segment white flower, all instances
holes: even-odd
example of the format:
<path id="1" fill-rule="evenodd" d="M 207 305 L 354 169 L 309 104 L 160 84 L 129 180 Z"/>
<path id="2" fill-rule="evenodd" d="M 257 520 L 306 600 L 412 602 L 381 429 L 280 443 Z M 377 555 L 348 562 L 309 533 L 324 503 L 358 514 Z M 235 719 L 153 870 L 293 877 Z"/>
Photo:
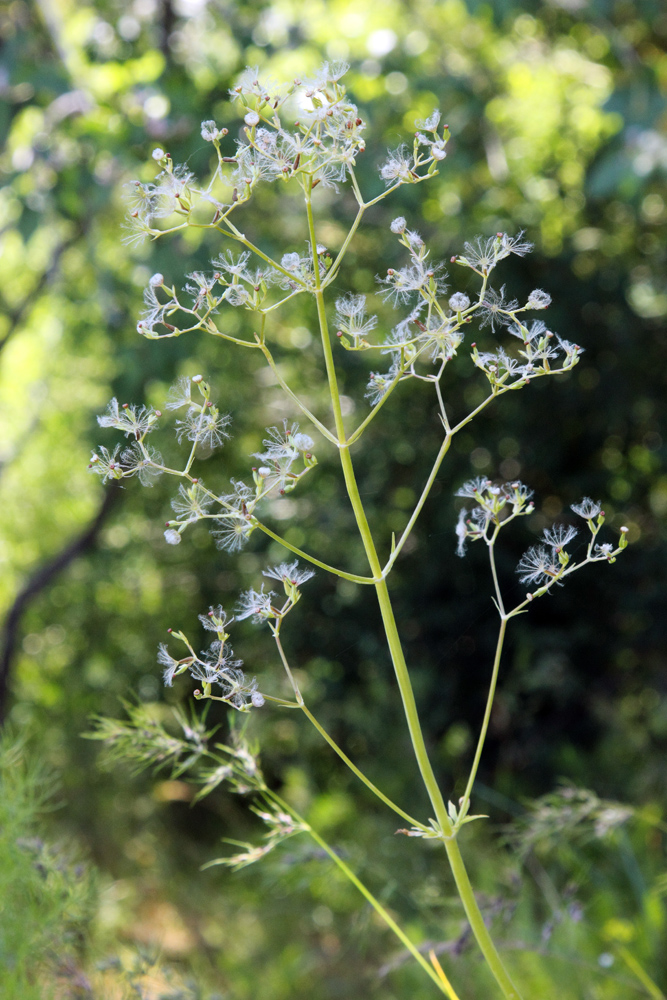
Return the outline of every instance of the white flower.
<path id="1" fill-rule="evenodd" d="M 244 118 L 245 123 L 250 127 L 256 126 L 260 122 L 260 117 L 258 113 L 254 111 L 249 111 Z"/>
<path id="2" fill-rule="evenodd" d="M 88 469 L 92 472 L 101 476 L 104 483 L 111 479 L 120 479 L 123 475 L 123 469 L 120 455 L 120 445 L 116 445 L 113 452 L 109 452 L 107 448 L 103 446 L 99 447 L 97 452 L 92 453 Z"/>
<path id="3" fill-rule="evenodd" d="M 220 414 L 214 406 L 209 410 L 203 410 L 203 416 L 196 440 L 205 447 L 211 449 L 221 446 L 230 436 L 226 429 L 229 425 L 231 421 L 231 416 Z"/>
<path id="4" fill-rule="evenodd" d="M 483 477 L 478 477 L 468 481 L 454 494 L 457 496 L 472 498 L 478 500 L 480 495 L 482 495 L 487 488 L 492 485 L 490 480 Z"/>
<path id="5" fill-rule="evenodd" d="M 309 453 L 314 446 L 313 440 L 307 435 L 299 432 L 299 427 L 297 423 L 288 424 L 287 420 L 284 420 L 282 429 L 275 426 L 267 428 L 268 437 L 262 441 L 267 451 L 260 453 L 254 453 L 253 456 L 267 462 L 275 462 L 286 459 L 292 462 L 298 458 L 300 452 Z"/>
<path id="6" fill-rule="evenodd" d="M 483 274 L 487 274 L 495 267 L 498 262 L 513 253 L 519 256 L 523 256 L 532 249 L 532 244 L 520 241 L 524 232 L 520 232 L 514 237 L 510 237 L 506 234 L 500 233 L 486 240 L 478 236 L 473 243 L 468 242 L 464 243 L 464 253 L 456 258 L 457 263 L 469 266 L 479 271 Z"/>
<path id="7" fill-rule="evenodd" d="M 201 136 L 206 141 L 212 142 L 227 134 L 227 129 L 218 129 L 215 122 L 216 121 L 208 120 L 201 123 Z"/>
<path id="8" fill-rule="evenodd" d="M 237 513 L 244 512 L 254 496 L 254 490 L 242 481 L 231 479 L 230 483 L 233 489 L 231 493 L 221 495 L 218 500 L 222 505 Z"/>
<path id="9" fill-rule="evenodd" d="M 180 544 L 181 540 L 181 534 L 177 530 L 173 529 L 167 529 L 164 533 L 164 537 L 166 542 L 171 545 L 175 545 Z"/>
<path id="10" fill-rule="evenodd" d="M 170 387 L 165 405 L 168 410 L 172 410 L 177 409 L 185 405 L 191 405 L 191 379 L 187 376 L 183 376 L 178 379 L 176 383 Z"/>
<path id="11" fill-rule="evenodd" d="M 206 630 L 218 633 L 224 632 L 226 628 L 234 619 L 227 616 L 227 614 L 224 610 L 221 605 L 216 606 L 211 606 L 207 614 L 201 614 L 198 616 L 200 621 Z"/>
<path id="12" fill-rule="evenodd" d="M 164 284 L 164 278 L 162 274 L 158 272 L 158 273 L 153 274 L 149 280 L 149 284 L 152 286 L 160 286 Z"/>
<path id="13" fill-rule="evenodd" d="M 544 540 L 551 548 L 557 552 L 561 550 L 574 539 L 578 532 L 575 527 L 558 524 L 549 529 L 544 529 L 543 534 Z"/>
<path id="14" fill-rule="evenodd" d="M 248 261 L 250 260 L 250 253 L 245 251 L 237 255 L 232 250 L 228 250 L 217 258 L 212 261 L 213 266 L 230 274 L 242 277 L 246 275 Z"/>
<path id="15" fill-rule="evenodd" d="M 400 234 L 404 232 L 406 228 L 406 221 L 404 217 L 396 217 L 392 222 L 390 226 L 391 232 L 395 234 Z"/>
<path id="16" fill-rule="evenodd" d="M 457 292 L 452 295 L 449 300 L 449 305 L 452 310 L 456 312 L 462 312 L 470 306 L 470 299 L 465 293 Z"/>
<path id="17" fill-rule="evenodd" d="M 254 524 L 242 515 L 228 514 L 215 519 L 215 523 L 219 527 L 211 532 L 216 541 L 217 547 L 230 553 L 240 551 L 247 541 L 254 528 Z"/>
<path id="18" fill-rule="evenodd" d="M 241 593 L 235 611 L 235 620 L 240 621 L 246 618 L 251 618 L 254 624 L 276 617 L 276 613 L 272 605 L 272 600 L 276 595 L 271 591 L 265 594 L 263 584 L 261 590 L 257 591 L 253 588 Z"/>
<path id="19" fill-rule="evenodd" d="M 406 146 L 404 144 L 394 151 L 388 150 L 388 158 L 382 166 L 380 170 L 380 176 L 389 186 L 397 182 L 404 182 L 412 179 L 411 171 L 413 163 L 411 155 L 409 154 Z"/>
<path id="20" fill-rule="evenodd" d="M 501 234 L 501 249 L 499 255 L 500 260 L 512 253 L 518 256 L 523 256 L 530 252 L 533 248 L 533 244 L 528 241 L 522 241 L 523 231 L 520 231 L 516 236 L 510 237 L 506 234 Z"/>
<path id="21" fill-rule="evenodd" d="M 335 61 L 331 63 L 324 62 L 314 77 L 304 82 L 308 91 L 323 91 L 328 83 L 336 83 L 349 71 L 349 64 L 344 61 Z"/>
<path id="22" fill-rule="evenodd" d="M 283 255 L 281 259 L 281 266 L 286 270 L 292 271 L 297 269 L 301 262 L 301 258 L 299 254 L 295 252 L 291 252 Z"/>
<path id="23" fill-rule="evenodd" d="M 216 407 L 204 407 L 200 408 L 192 406 L 185 415 L 184 419 L 176 421 L 175 427 L 179 442 L 185 437 L 189 440 L 210 449 L 220 447 L 230 436 L 227 429 L 231 421 L 231 416 L 220 414 Z"/>
<path id="24" fill-rule="evenodd" d="M 594 502 L 589 497 L 585 497 L 577 504 L 571 505 L 571 509 L 577 514 L 586 519 L 590 520 L 598 516 L 602 510 L 601 501 Z"/>
<path id="25" fill-rule="evenodd" d="M 371 372 L 367 385 L 365 396 L 373 406 L 379 403 L 396 380 L 399 374 L 400 368 L 400 364 L 396 360 L 392 365 L 387 373 Z"/>
<path id="26" fill-rule="evenodd" d="M 378 321 L 377 316 L 365 317 L 365 311 L 366 295 L 359 295 L 348 294 L 336 300 L 336 322 L 341 332 L 348 334 L 353 337 L 360 337 L 364 336 L 375 328 Z"/>
<path id="27" fill-rule="evenodd" d="M 468 535 L 468 528 L 466 524 L 466 520 L 468 513 L 466 507 L 460 509 L 456 529 L 456 535 L 458 540 L 457 549 L 457 555 L 463 557 L 465 554 L 466 543 Z"/>
<path id="28" fill-rule="evenodd" d="M 502 286 L 498 293 L 492 288 L 487 288 L 484 299 L 479 310 L 483 313 L 483 317 L 480 323 L 480 329 L 489 324 L 494 333 L 496 329 L 496 324 L 503 325 L 508 325 L 511 321 L 511 317 L 507 315 L 515 310 L 518 306 L 518 300 L 507 300 L 505 297 L 505 286 Z"/>
<path id="29" fill-rule="evenodd" d="M 180 483 L 178 496 L 172 499 L 171 504 L 172 508 L 180 518 L 185 518 L 189 521 L 195 521 L 205 516 L 213 501 L 201 482 L 186 486 Z"/>
<path id="30" fill-rule="evenodd" d="M 560 346 L 566 356 L 564 367 L 568 367 L 577 362 L 580 354 L 583 353 L 584 349 L 578 345 L 572 343 L 556 335 Z"/>
<path id="31" fill-rule="evenodd" d="M 541 585 L 554 579 L 562 569 L 554 563 L 554 554 L 549 552 L 543 545 L 531 547 L 522 557 L 516 570 L 520 577 L 522 583 L 533 583 Z"/>
<path id="32" fill-rule="evenodd" d="M 435 109 L 428 118 L 416 121 L 415 124 L 418 129 L 421 129 L 435 133 L 437 130 L 441 117 L 441 112 L 437 109 Z"/>
<path id="33" fill-rule="evenodd" d="M 416 231 L 406 230 L 405 237 L 411 248 L 418 249 L 424 246 L 424 241 L 420 234 Z"/>
<path id="34" fill-rule="evenodd" d="M 541 309 L 546 309 L 551 303 L 551 296 L 546 292 L 540 289 L 534 289 L 530 294 L 527 300 L 528 307 L 538 310 Z"/>
<path id="35" fill-rule="evenodd" d="M 126 475 L 137 475 L 143 486 L 153 486 L 152 480 L 162 474 L 162 457 L 155 449 L 146 446 L 142 449 L 140 443 L 136 442 L 123 451 L 121 457 L 125 470 Z"/>
<path id="36" fill-rule="evenodd" d="M 165 643 L 159 643 L 157 661 L 166 668 L 163 673 L 163 681 L 166 686 L 172 686 L 174 676 L 183 672 L 187 667 L 170 655 Z"/>
<path id="37" fill-rule="evenodd" d="M 299 564 L 297 559 L 289 564 L 284 562 L 263 572 L 264 576 L 277 580 L 290 583 L 295 586 L 299 586 L 310 579 L 315 575 L 315 571 L 308 568 L 299 569 Z"/>
<path id="38" fill-rule="evenodd" d="M 506 484 L 505 488 L 509 502 L 514 506 L 515 510 L 520 510 L 530 501 L 533 495 L 533 490 L 524 485 L 521 481 L 516 480 Z M 531 512 L 534 504 L 530 503 L 527 513 Z"/>
<path id="39" fill-rule="evenodd" d="M 98 424 L 103 427 L 112 427 L 123 431 L 127 437 L 139 438 L 149 431 L 154 429 L 158 418 L 156 411 L 149 407 L 136 407 L 127 405 L 119 406 L 117 399 L 113 398 L 108 405 L 106 415 L 97 417 Z"/>
<path id="40" fill-rule="evenodd" d="M 223 294 L 223 298 L 232 306 L 236 307 L 244 305 L 248 302 L 250 295 L 248 291 L 242 286 L 233 284 L 228 287 Z"/>
<path id="41" fill-rule="evenodd" d="M 152 153 L 152 158 L 157 161 L 163 160 L 166 155 L 165 151 L 161 147 L 156 147 Z"/>

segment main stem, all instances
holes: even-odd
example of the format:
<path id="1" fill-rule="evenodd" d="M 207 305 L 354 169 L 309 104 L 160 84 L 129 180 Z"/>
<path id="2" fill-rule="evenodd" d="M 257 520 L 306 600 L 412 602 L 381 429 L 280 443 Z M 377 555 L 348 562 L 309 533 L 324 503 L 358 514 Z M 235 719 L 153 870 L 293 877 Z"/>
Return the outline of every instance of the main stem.
<path id="1" fill-rule="evenodd" d="M 382 577 L 382 570 L 358 488 L 346 436 L 320 275 L 310 187 L 306 186 L 305 197 L 314 269 L 315 294 L 320 330 L 344 480 L 372 575 L 377 579 L 375 586 L 391 657 L 397 680 L 414 752 L 423 781 L 443 834 L 446 851 L 454 879 L 470 925 L 480 948 L 506 999 L 521 1000 L 520 995 L 504 966 L 482 917 L 455 836 L 455 832 L 427 752 L 411 683 L 386 582 Z"/>

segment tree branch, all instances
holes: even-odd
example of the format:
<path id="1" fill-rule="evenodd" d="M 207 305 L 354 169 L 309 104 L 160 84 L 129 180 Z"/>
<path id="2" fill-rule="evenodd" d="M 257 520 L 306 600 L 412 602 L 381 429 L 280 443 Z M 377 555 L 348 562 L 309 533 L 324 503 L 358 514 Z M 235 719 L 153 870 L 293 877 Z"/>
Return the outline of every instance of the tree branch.
<path id="1" fill-rule="evenodd" d="M 17 595 L 6 616 L 2 632 L 2 642 L 0 656 L 0 724 L 6 716 L 9 688 L 9 679 L 18 637 L 21 620 L 31 601 L 36 597 L 77 558 L 92 548 L 103 525 L 107 519 L 120 492 L 120 487 L 113 482 L 107 490 L 96 515 L 82 533 L 76 537 L 57 554 L 37 569 Z"/>

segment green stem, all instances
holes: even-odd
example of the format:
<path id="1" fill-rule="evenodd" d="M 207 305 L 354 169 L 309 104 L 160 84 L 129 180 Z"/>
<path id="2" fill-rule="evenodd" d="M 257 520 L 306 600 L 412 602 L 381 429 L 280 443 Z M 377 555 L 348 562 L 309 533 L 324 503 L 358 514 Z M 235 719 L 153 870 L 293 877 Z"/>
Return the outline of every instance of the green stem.
<path id="1" fill-rule="evenodd" d="M 521 996 L 506 970 L 491 938 L 478 906 L 460 851 L 457 840 L 453 839 L 444 841 L 449 862 L 464 909 L 474 935 L 488 965 L 500 987 L 506 1000 L 521 1000 Z"/>
<path id="2" fill-rule="evenodd" d="M 498 608 L 501 618 L 505 618 L 505 611 L 496 568 L 495 557 L 495 543 L 502 524 L 498 524 L 495 529 L 492 538 L 489 540 L 488 545 L 490 564 L 494 586 Z"/>
<path id="3" fill-rule="evenodd" d="M 656 1000 L 666 1000 L 665 995 L 651 978 L 638 961 L 624 945 L 618 948 L 620 955 L 637 978 L 642 984 L 649 995 Z"/>
<path id="4" fill-rule="evenodd" d="M 354 236 L 363 217 L 365 209 L 365 205 L 360 205 L 357 215 L 323 283 L 321 287 L 326 288 L 334 280 L 342 260 Z"/>
<path id="5" fill-rule="evenodd" d="M 440 448 L 429 477 L 411 517 L 390 557 L 385 565 L 383 572 L 384 577 L 388 574 L 409 536 L 428 496 L 432 487 L 438 472 L 451 443 L 451 434 L 448 433 L 445 438 Z"/>
<path id="6" fill-rule="evenodd" d="M 241 233 L 225 215 L 219 222 L 224 222 L 229 231 L 221 230 L 219 224 L 214 227 L 229 237 L 235 239 L 271 266 L 280 272 L 292 282 L 299 284 L 302 288 L 306 288 L 306 283 L 301 279 L 288 271 L 277 262 L 267 255 L 246 238 L 245 234 Z"/>
<path id="7" fill-rule="evenodd" d="M 352 433 L 347 439 L 347 444 L 350 445 L 357 441 L 369 424 L 373 421 L 377 414 L 385 404 L 401 380 L 400 372 L 394 379 L 381 398 L 373 407 L 359 426 Z"/>
<path id="8" fill-rule="evenodd" d="M 447 994 L 444 985 L 428 962 L 413 943 L 378 900 L 333 849 L 293 808 L 272 791 L 267 790 L 266 794 L 283 810 L 294 817 L 305 829 L 318 845 L 340 869 L 346 877 L 364 897 L 438 987 L 442 993 Z"/>
<path id="9" fill-rule="evenodd" d="M 240 346 L 256 349 L 259 345 L 255 342 L 250 342 L 243 339 L 234 337 L 228 334 L 223 333 L 218 330 L 213 320 L 209 318 L 206 321 L 206 325 L 199 327 L 205 332 L 209 334 L 231 342 Z"/>
<path id="10" fill-rule="evenodd" d="M 442 832 L 449 862 L 462 903 L 474 935 L 489 967 L 507 1000 L 522 1000 L 504 966 L 482 917 L 456 839 L 456 835 L 428 755 L 418 715 L 414 694 L 400 640 L 386 582 L 383 575 L 356 481 L 352 461 L 346 440 L 337 381 L 316 252 L 317 243 L 313 218 L 310 185 L 305 190 L 308 222 L 313 258 L 316 289 L 315 293 L 322 344 L 339 446 L 340 460 L 348 494 L 373 577 L 385 631 L 414 751 L 421 775 Z"/>
<path id="11" fill-rule="evenodd" d="M 372 578 L 350 573 L 344 571 L 325 563 L 289 542 L 285 539 L 274 532 L 261 522 L 257 521 L 257 526 L 261 531 L 269 537 L 278 542 L 290 551 L 316 566 L 343 579 L 362 585 L 367 584 L 371 584 L 376 581 Z"/>
<path id="12" fill-rule="evenodd" d="M 404 811 L 378 789 L 356 766 L 330 736 L 304 704 L 302 704 L 301 709 L 313 725 L 326 741 L 356 776 L 381 800 L 395 812 L 418 829 L 425 830 L 424 826 Z"/>
<path id="13" fill-rule="evenodd" d="M 337 445 L 337 441 L 335 437 L 312 413 L 286 383 L 282 377 L 270 351 L 264 342 L 258 344 L 269 366 L 276 377 L 279 384 L 288 397 L 292 400 L 323 436 L 329 441 Z"/>
<path id="14" fill-rule="evenodd" d="M 283 649 L 279 634 L 279 624 L 275 627 L 270 624 L 271 629 L 279 652 L 280 658 L 297 700 L 297 707 L 303 707 L 303 700 L 298 685 L 294 677 Z"/>
<path id="15" fill-rule="evenodd" d="M 496 649 L 491 679 L 482 726 L 478 741 L 475 755 L 464 795 L 460 805 L 460 813 L 463 817 L 466 813 L 484 745 L 488 729 L 495 693 L 507 623 L 507 617 L 502 617 Z"/>

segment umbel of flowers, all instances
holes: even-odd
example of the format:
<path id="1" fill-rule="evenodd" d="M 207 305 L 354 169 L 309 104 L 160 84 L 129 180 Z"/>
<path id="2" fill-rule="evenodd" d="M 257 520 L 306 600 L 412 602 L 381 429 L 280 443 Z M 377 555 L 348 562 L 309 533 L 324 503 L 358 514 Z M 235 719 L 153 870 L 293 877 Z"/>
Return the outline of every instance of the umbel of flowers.
<path id="1" fill-rule="evenodd" d="M 524 390 L 535 380 L 571 371 L 583 349 L 529 314 L 548 309 L 549 293 L 535 288 L 522 303 L 495 281 L 495 269 L 511 255 L 524 256 L 532 247 L 522 234 L 497 233 L 468 242 L 449 260 L 454 272 L 473 278 L 477 291 L 453 289 L 444 263 L 435 259 L 425 239 L 400 215 L 388 227 L 403 252 L 403 264 L 378 274 L 376 298 L 400 310 L 389 329 L 373 312 L 369 296 L 340 291 L 341 265 L 367 210 L 406 185 L 427 183 L 442 168 L 450 132 L 437 109 L 419 124 L 411 140 L 390 151 L 378 168 L 385 190 L 367 200 L 355 174 L 356 159 L 364 151 L 366 123 L 341 82 L 347 66 L 326 63 L 313 78 L 282 84 L 264 80 L 256 69 L 247 70 L 230 93 L 243 119 L 240 139 L 210 120 L 202 123 L 201 137 L 212 146 L 212 171 L 201 181 L 161 148 L 152 153 L 159 171 L 153 183 L 132 183 L 127 242 L 162 238 L 191 226 L 210 230 L 222 243 L 208 270 L 189 273 L 181 289 L 157 272 L 148 283 L 138 334 L 156 340 L 197 332 L 217 338 L 226 349 L 259 351 L 308 433 L 293 419 L 268 429 L 245 479 L 232 479 L 223 492 L 209 488 L 197 473 L 196 460 L 225 445 L 233 418 L 217 406 L 209 380 L 198 374 L 178 379 L 163 407 L 176 415 L 173 431 L 186 450 L 181 467 L 167 466 L 152 441 L 164 414 L 113 400 L 98 423 L 125 435 L 126 443 L 96 449 L 89 467 L 105 481 L 136 477 L 147 486 L 163 475 L 179 481 L 164 535 L 167 544 L 179 544 L 190 525 L 206 520 L 220 550 L 236 554 L 256 532 L 282 544 L 293 560 L 265 570 L 266 582 L 242 592 L 231 611 L 217 604 L 199 618 L 211 641 L 201 653 L 184 632 L 170 630 L 172 642 L 160 646 L 159 659 L 167 686 L 186 673 L 195 684 L 195 700 L 222 702 L 246 716 L 256 709 L 299 709 L 355 775 L 409 826 L 400 832 L 442 842 L 469 925 L 504 997 L 517 1000 L 521 995 L 497 948 L 471 886 L 457 841 L 461 828 L 477 818 L 468 813 L 491 714 L 507 623 L 575 572 L 593 563 L 613 563 L 628 541 L 625 527 L 616 543 L 597 541 L 605 520 L 600 504 L 586 498 L 572 510 L 587 523 L 588 544 L 570 554 L 578 532 L 571 524 L 553 525 L 522 557 L 516 571 L 529 589 L 518 606 L 507 608 L 494 556 L 500 531 L 533 510 L 531 489 L 521 483 L 474 478 L 457 492 L 469 502 L 461 511 L 456 529 L 459 556 L 470 542 L 486 543 L 500 624 L 486 707 L 464 795 L 456 805 L 445 800 L 428 753 L 386 580 L 415 526 L 454 437 L 480 413 L 506 393 Z M 374 589 L 418 770 L 435 814 L 422 820 L 411 816 L 371 782 L 322 727 L 304 699 L 282 643 L 281 627 L 314 571 L 309 566 Z M 185 738 L 171 742 L 159 725 L 150 730 L 136 712 L 127 725 L 102 720 L 100 734 L 111 746 L 145 764 L 171 761 L 177 773 L 192 769 L 205 795 L 223 781 L 263 800 L 257 812 L 268 826 L 267 843 L 215 861 L 238 867 L 258 859 L 290 835 L 308 833 L 355 885 L 444 995 L 457 998 L 437 959 L 428 960 L 335 850 L 263 781 L 252 745 L 239 732 L 231 744 L 208 749 L 202 723 L 181 721 Z M 383 551 L 370 523 L 356 482 L 353 448 L 386 405 L 400 405 L 400 386 L 410 380 L 421 384 L 439 413 L 443 437 L 404 532 Z M 317 474 L 316 450 L 335 452 L 369 568 L 365 575 L 325 563 L 315 552 L 297 547 L 273 528 L 273 501 L 305 486 L 302 481 Z M 312 298 L 317 312 L 329 406 L 315 414 L 286 381 L 272 354 L 273 318 L 285 304 L 300 297 Z M 243 209 L 263 183 L 289 185 L 302 191 L 306 241 L 273 257 L 244 233 Z M 235 622 L 245 619 L 269 627 L 283 672 L 260 691 L 256 679 L 248 677 L 229 640 Z M 358 208 L 344 240 L 333 250 L 319 240 L 312 206 L 320 188 L 338 189 L 347 186 Z M 338 384 L 338 351 L 370 353 L 365 412 L 355 427 L 345 420 Z M 454 418 L 446 403 L 453 359 L 464 350 L 487 388 L 482 403 Z M 231 334 L 225 318 L 229 309 L 245 314 Z"/>

